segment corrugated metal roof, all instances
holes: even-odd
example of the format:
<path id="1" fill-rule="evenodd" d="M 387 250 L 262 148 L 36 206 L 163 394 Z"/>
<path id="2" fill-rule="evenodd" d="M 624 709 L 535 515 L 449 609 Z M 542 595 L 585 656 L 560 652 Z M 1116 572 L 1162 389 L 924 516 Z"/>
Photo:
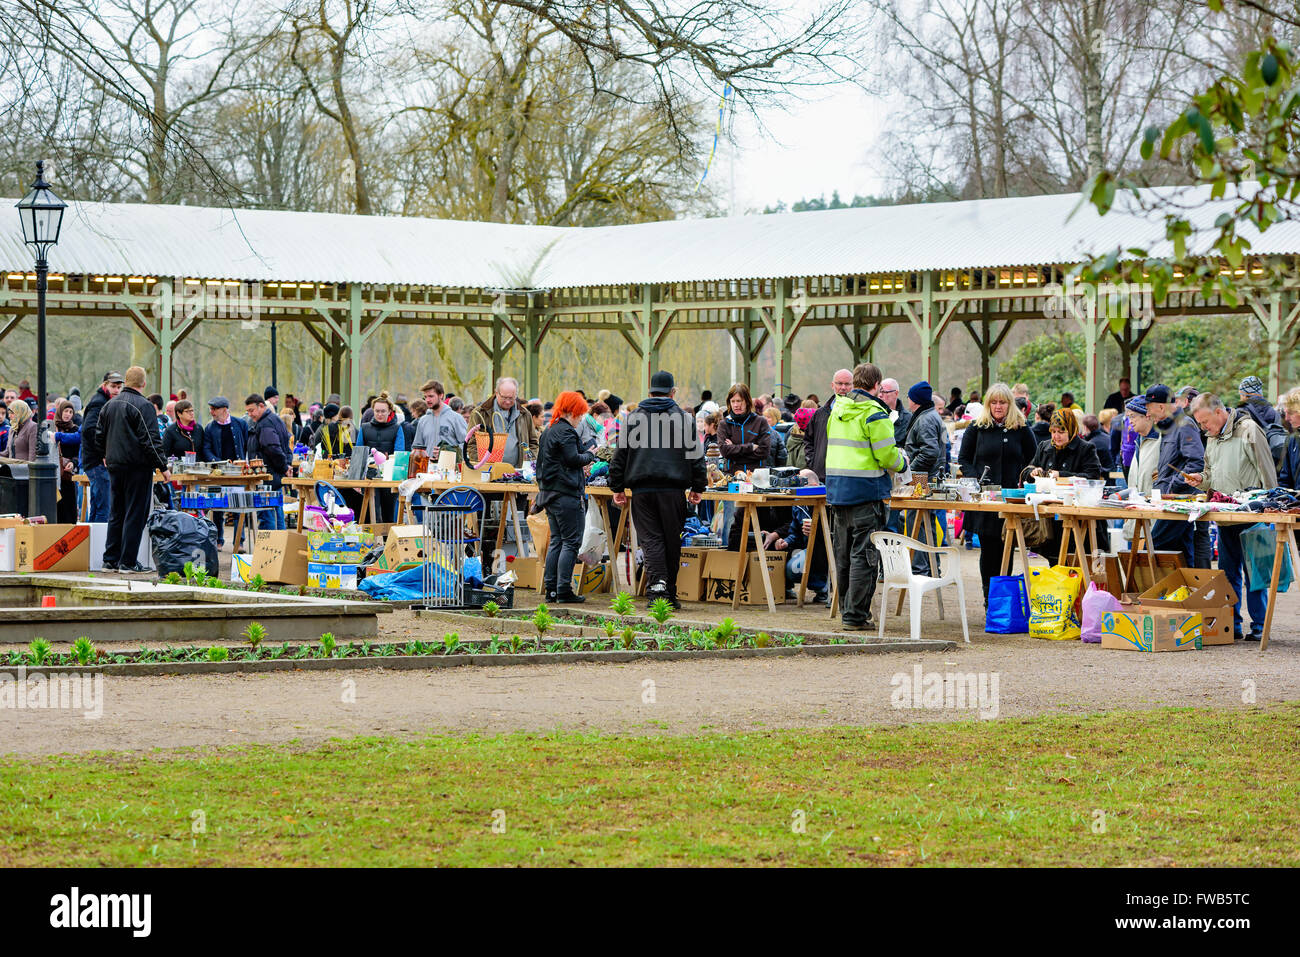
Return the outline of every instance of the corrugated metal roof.
<path id="1" fill-rule="evenodd" d="M 60 243 L 51 255 L 51 268 L 61 272 L 281 281 L 433 285 L 473 288 L 537 288 L 787 277 L 1068 263 L 1118 247 L 1147 246 L 1156 254 L 1168 254 L 1162 217 L 1134 209 L 1131 199 L 1122 195 L 1111 214 L 1101 217 L 1076 194 L 649 223 L 591 228 L 515 225 L 412 218 L 134 204 L 71 203 Z M 1210 202 L 1207 188 L 1156 191 L 1192 208 L 1193 223 L 1207 230 L 1232 200 Z M 1300 222 L 1275 225 L 1262 237 L 1243 229 L 1258 253 L 1300 254 Z M 31 261 L 14 213 L 10 228 L 0 232 L 0 261 L 17 270 Z"/>

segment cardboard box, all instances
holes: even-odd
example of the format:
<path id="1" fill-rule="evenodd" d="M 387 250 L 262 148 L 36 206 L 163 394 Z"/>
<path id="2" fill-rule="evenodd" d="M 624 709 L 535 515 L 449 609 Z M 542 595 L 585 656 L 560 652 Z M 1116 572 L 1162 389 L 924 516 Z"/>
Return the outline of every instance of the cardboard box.
<path id="1" fill-rule="evenodd" d="M 254 535 L 253 562 L 253 574 L 260 575 L 267 582 L 297 585 L 306 585 L 308 581 L 308 554 L 309 548 L 307 535 L 287 530 L 255 530 Z"/>
<path id="2" fill-rule="evenodd" d="M 12 527 L 0 528 L 0 572 L 11 572 L 15 571 L 16 551 L 16 529 Z"/>
<path id="3" fill-rule="evenodd" d="M 1158 551 L 1153 553 L 1155 568 L 1154 577 L 1149 568 L 1144 554 L 1139 555 L 1134 566 L 1132 576 L 1125 583 L 1123 591 L 1140 593 L 1151 587 L 1159 580 L 1173 570 L 1185 567 L 1182 551 Z M 1121 553 L 1125 567 L 1127 567 L 1128 553 Z"/>
<path id="4" fill-rule="evenodd" d="M 708 554 L 719 550 L 691 547 L 682 549 L 677 579 L 677 595 L 680 600 L 689 601 L 702 601 L 704 596 L 705 568 Z"/>
<path id="5" fill-rule="evenodd" d="M 1215 569 L 1194 569 L 1180 568 L 1170 573 L 1138 595 L 1138 601 L 1149 608 L 1199 612 L 1202 617 L 1201 641 L 1203 645 L 1233 645 L 1233 607 L 1238 598 L 1223 572 Z M 1188 588 L 1188 598 L 1180 600 L 1165 599 L 1161 597 L 1181 587 Z"/>
<path id="6" fill-rule="evenodd" d="M 740 603 L 753 605 L 766 604 L 766 592 L 760 577 L 761 573 L 758 554 L 752 553 L 747 556 L 745 574 L 741 577 L 734 572 L 739 566 L 739 553 L 720 550 L 710 550 L 705 562 L 705 599 L 711 601 L 731 603 L 737 588 L 740 593 Z M 786 553 L 771 551 L 766 556 L 774 603 L 781 604 L 785 599 L 785 571 Z"/>
<path id="7" fill-rule="evenodd" d="M 508 563 L 508 569 L 514 572 L 516 576 L 515 587 L 541 590 L 544 571 L 543 561 L 535 557 L 522 558 L 516 557 Z"/>
<path id="8" fill-rule="evenodd" d="M 385 549 L 383 555 L 377 564 L 381 569 L 398 570 L 422 563 L 425 558 L 423 525 L 395 525 L 389 531 L 385 540 Z"/>
<path id="9" fill-rule="evenodd" d="M 329 564 L 359 564 L 368 553 L 373 545 L 375 537 L 371 532 L 360 529 L 335 532 L 313 531 L 306 533 L 310 549 L 309 562 Z"/>
<path id="10" fill-rule="evenodd" d="M 89 525 L 43 524 L 15 527 L 15 570 L 19 572 L 66 572 L 89 571 L 90 533 Z"/>
<path id="11" fill-rule="evenodd" d="M 579 595 L 586 595 L 597 591 L 604 585 L 608 572 L 608 565 L 604 563 L 592 566 L 587 566 L 580 563 L 575 566 L 572 583 L 573 591 Z"/>
<path id="12" fill-rule="evenodd" d="M 306 583 L 308 587 L 332 590 L 357 590 L 357 566 L 352 564 L 337 564 L 309 562 L 307 568 L 307 579 Z"/>
<path id="13" fill-rule="evenodd" d="M 1105 612 L 1102 621 L 1101 648 L 1150 652 L 1200 650 L 1202 646 L 1201 635 L 1202 619 L 1200 613 L 1170 612 L 1138 605 L 1121 612 Z"/>

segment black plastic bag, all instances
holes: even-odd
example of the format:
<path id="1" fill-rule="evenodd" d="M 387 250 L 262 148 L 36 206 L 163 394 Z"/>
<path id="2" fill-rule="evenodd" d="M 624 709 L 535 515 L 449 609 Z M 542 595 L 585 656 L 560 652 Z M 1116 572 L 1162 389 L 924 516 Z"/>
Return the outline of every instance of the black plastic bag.
<path id="1" fill-rule="evenodd" d="M 147 524 L 150 536 L 153 562 L 160 578 L 174 571 L 183 575 L 185 563 L 193 562 L 196 567 L 202 565 L 209 576 L 222 577 L 216 543 L 217 527 L 208 519 L 181 511 L 167 510 L 155 510 L 149 517 Z"/>

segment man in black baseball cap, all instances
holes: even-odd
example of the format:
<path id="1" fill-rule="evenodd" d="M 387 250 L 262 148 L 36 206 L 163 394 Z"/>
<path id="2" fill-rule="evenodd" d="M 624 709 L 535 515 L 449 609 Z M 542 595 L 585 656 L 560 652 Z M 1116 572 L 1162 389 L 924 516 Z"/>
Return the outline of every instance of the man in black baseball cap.
<path id="1" fill-rule="evenodd" d="M 124 384 L 124 375 L 117 371 L 108 371 L 104 375 L 101 385 L 90 398 L 83 411 L 81 431 L 82 440 L 79 452 L 81 469 L 87 476 L 91 498 L 88 520 L 92 523 L 108 523 L 111 507 L 111 487 L 110 478 L 104 462 L 104 449 L 98 435 L 97 425 L 101 410 L 108 401 L 119 394 Z"/>
<path id="2" fill-rule="evenodd" d="M 1184 481 L 1182 476 L 1202 472 L 1204 464 L 1204 449 L 1199 428 L 1184 409 L 1175 404 L 1173 390 L 1164 384 L 1154 384 L 1145 393 L 1149 417 L 1155 422 L 1160 438 L 1159 460 L 1152 487 L 1157 488 L 1164 494 L 1192 494 L 1196 490 Z M 1181 520 L 1159 520 L 1152 527 L 1153 546 L 1161 550 L 1182 550 L 1186 567 L 1196 567 L 1194 524 Z"/>
<path id="3" fill-rule="evenodd" d="M 648 599 L 667 598 L 675 608 L 680 608 L 676 584 L 680 565 L 681 535 L 689 505 L 697 505 L 706 486 L 705 458 L 693 417 L 683 411 L 674 400 L 675 380 L 667 371 L 656 371 L 650 378 L 650 397 L 641 402 L 620 428 L 616 453 L 610 466 L 609 479 L 616 506 L 627 506 L 626 489 L 632 490 L 632 517 L 644 553 Z"/>

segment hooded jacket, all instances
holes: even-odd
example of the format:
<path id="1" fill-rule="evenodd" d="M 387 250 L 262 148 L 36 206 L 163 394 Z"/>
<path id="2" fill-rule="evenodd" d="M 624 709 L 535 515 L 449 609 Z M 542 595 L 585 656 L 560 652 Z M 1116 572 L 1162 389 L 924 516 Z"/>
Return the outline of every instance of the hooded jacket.
<path id="1" fill-rule="evenodd" d="M 1201 442 L 1199 428 L 1183 409 L 1177 408 L 1166 424 L 1157 423 L 1156 427 L 1161 443 L 1157 478 L 1154 486 L 1164 494 L 1185 494 L 1195 492 L 1194 488 L 1183 481 L 1178 471 L 1190 474 L 1201 473 L 1204 462 L 1204 447 Z"/>
<path id="2" fill-rule="evenodd" d="M 749 470 L 766 466 L 774 437 L 767 418 L 752 411 L 737 418 L 730 411 L 718 426 L 718 444 L 720 453 L 727 463 L 726 471 Z"/>
<path id="3" fill-rule="evenodd" d="M 98 437 L 97 428 L 98 419 L 103 408 L 110 398 L 102 386 L 97 388 L 85 407 L 81 429 L 83 437 L 80 453 L 81 467 L 85 472 L 104 464 L 104 448 Z"/>
<path id="4" fill-rule="evenodd" d="M 847 395 L 836 399 L 827 423 L 826 446 L 826 471 L 827 501 L 834 506 L 848 506 L 889 499 L 892 489 L 892 479 L 888 473 L 906 471 L 908 461 L 895 443 L 893 427 L 888 410 L 880 400 L 866 392 L 855 389 Z"/>
<path id="5" fill-rule="evenodd" d="M 1201 491 L 1216 491 L 1234 497 L 1243 491 L 1256 488 L 1271 489 L 1277 486 L 1277 474 L 1265 434 L 1247 410 L 1239 409 L 1229 413 L 1230 417 L 1222 432 L 1208 437 L 1205 454 Z"/>
<path id="6" fill-rule="evenodd" d="M 912 469 L 917 475 L 931 476 L 944 470 L 947 464 L 946 454 L 947 438 L 946 428 L 938 411 L 931 407 L 914 415 L 908 427 L 904 445 Z"/>
<path id="7" fill-rule="evenodd" d="M 672 398 L 667 396 L 652 396 L 638 404 L 636 411 L 628 415 L 619 432 L 617 449 L 610 464 L 609 486 L 617 492 L 629 488 L 635 491 L 676 491 L 688 489 L 701 493 L 706 489 L 707 475 L 703 444 L 699 440 L 693 418 L 682 410 Z"/>

